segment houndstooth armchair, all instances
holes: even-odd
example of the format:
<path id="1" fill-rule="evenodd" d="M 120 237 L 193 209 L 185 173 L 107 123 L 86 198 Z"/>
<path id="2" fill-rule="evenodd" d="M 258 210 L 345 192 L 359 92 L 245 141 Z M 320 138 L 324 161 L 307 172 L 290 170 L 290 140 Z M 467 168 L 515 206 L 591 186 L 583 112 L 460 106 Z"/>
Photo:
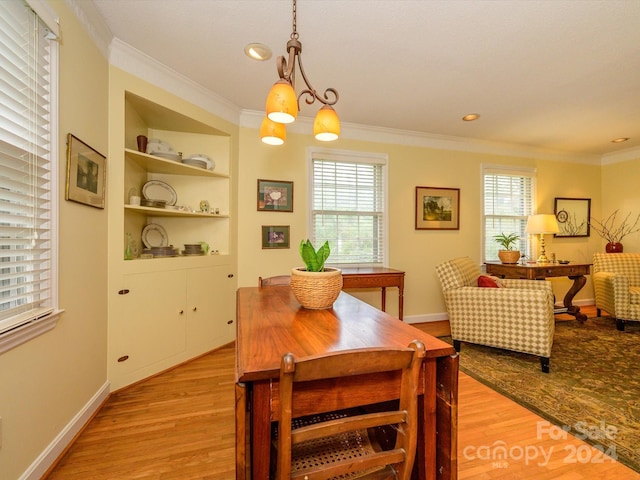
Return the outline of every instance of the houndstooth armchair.
<path id="1" fill-rule="evenodd" d="M 593 257 L 593 273 L 592 278 L 595 294 L 597 316 L 601 316 L 602 309 L 615 318 L 618 331 L 623 331 L 625 322 L 630 321 L 640 321 L 640 253 L 595 253 Z"/>
<path id="2" fill-rule="evenodd" d="M 436 271 L 440 281 L 449 318 L 452 337 L 456 351 L 460 351 L 460 342 L 466 342 L 532 354 L 540 357 L 541 368 L 543 372 L 548 373 L 555 326 L 553 292 L 550 282 L 538 280 L 504 279 L 499 280 L 500 288 L 483 288 L 478 286 L 478 277 L 485 279 L 479 267 L 468 257 L 460 257 L 436 266 Z"/>

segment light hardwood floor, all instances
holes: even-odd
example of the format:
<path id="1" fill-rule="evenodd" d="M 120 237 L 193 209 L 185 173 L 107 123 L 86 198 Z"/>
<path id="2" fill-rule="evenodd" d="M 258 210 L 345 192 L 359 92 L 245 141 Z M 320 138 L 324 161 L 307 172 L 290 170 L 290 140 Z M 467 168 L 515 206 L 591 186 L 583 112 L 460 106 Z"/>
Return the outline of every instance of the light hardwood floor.
<path id="1" fill-rule="evenodd" d="M 199 479 L 225 480 L 235 478 L 234 461 L 234 346 L 230 345 L 157 376 L 113 394 L 48 476 L 48 480 Z M 558 439 L 558 429 L 548 430 L 549 424 L 534 414 L 460 372 L 459 393 L 459 479 L 511 480 L 526 479 L 560 479 L 567 480 L 600 479 L 640 480 L 639 474 L 603 456 L 596 450 L 572 436 Z M 448 325 L 444 322 L 418 326 L 435 335 L 448 334 Z M 502 447 L 506 448 L 507 456 L 503 459 L 490 459 Z"/>

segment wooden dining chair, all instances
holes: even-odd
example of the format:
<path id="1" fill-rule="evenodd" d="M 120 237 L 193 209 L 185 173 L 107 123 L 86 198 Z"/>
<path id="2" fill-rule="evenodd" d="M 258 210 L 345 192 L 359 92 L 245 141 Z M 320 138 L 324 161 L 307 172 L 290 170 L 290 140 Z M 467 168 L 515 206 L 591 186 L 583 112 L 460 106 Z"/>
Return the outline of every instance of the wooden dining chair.
<path id="1" fill-rule="evenodd" d="M 406 348 L 372 348 L 353 350 L 321 356 L 303 358 L 298 360 L 290 353 L 283 355 L 281 363 L 279 389 L 279 419 L 277 437 L 274 441 L 276 464 L 276 480 L 295 479 L 303 480 L 326 479 L 343 475 L 356 474 L 345 478 L 382 479 L 391 478 L 405 480 L 410 478 L 416 453 L 417 437 L 417 385 L 421 364 L 425 354 L 425 346 L 416 340 Z M 387 408 L 363 409 L 349 415 L 340 414 L 314 415 L 314 420 L 310 422 L 294 418 L 296 409 L 296 393 L 307 388 L 316 380 L 338 379 L 359 385 L 363 375 L 379 373 L 397 374 L 400 379 L 397 385 L 399 402 L 388 402 L 383 405 Z M 395 442 L 387 451 L 381 449 L 373 434 L 376 429 L 392 429 L 397 432 Z"/>
<path id="2" fill-rule="evenodd" d="M 290 275 L 281 275 L 279 276 L 275 276 L 263 278 L 264 277 L 259 277 L 259 282 L 258 280 L 259 287 L 269 286 L 288 285 L 290 284 Z"/>

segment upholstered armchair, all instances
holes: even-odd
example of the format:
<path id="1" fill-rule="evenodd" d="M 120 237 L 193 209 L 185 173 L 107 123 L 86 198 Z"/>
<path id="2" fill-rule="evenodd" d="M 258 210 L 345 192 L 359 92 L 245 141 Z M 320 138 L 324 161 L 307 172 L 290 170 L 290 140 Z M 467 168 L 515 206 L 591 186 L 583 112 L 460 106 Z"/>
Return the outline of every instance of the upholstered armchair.
<path id="1" fill-rule="evenodd" d="M 640 321 L 640 253 L 595 253 L 593 257 L 593 269 L 592 280 L 594 286 L 597 316 L 601 316 L 602 309 L 616 319 L 617 330 L 623 331 L 625 322 L 630 321 Z"/>
<path id="2" fill-rule="evenodd" d="M 536 355 L 540 357 L 542 371 L 548 373 L 555 326 L 553 292 L 550 282 L 542 280 L 497 279 L 483 275 L 478 266 L 468 257 L 460 257 L 436 266 L 436 271 L 440 281 L 449 318 L 451 333 L 456 351 L 460 351 L 461 341 Z M 497 288 L 486 288 L 479 285 L 492 285 Z"/>

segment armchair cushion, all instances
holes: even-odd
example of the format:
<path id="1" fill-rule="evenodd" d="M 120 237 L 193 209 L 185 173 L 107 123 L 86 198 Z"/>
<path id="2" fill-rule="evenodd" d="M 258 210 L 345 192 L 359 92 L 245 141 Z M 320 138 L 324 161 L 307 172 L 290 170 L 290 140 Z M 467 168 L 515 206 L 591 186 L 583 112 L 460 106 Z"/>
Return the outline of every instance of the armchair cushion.
<path id="1" fill-rule="evenodd" d="M 497 288 L 504 287 L 500 279 L 496 277 L 485 275 L 479 275 L 477 282 L 477 286 L 480 287 Z"/>

